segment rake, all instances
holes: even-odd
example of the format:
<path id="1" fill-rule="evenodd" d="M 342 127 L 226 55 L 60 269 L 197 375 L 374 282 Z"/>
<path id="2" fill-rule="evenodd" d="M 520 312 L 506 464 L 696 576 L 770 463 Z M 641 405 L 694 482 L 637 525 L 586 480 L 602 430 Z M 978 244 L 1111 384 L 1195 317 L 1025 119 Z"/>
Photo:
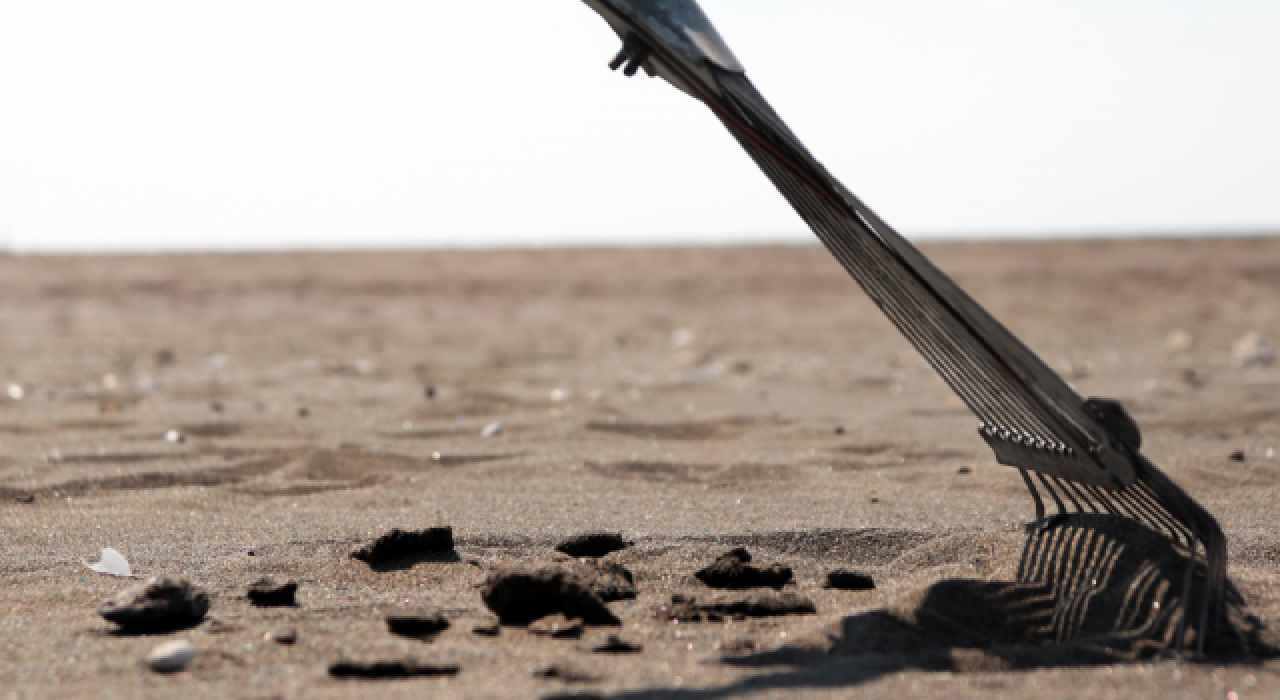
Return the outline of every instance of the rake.
<path id="1" fill-rule="evenodd" d="M 743 68 L 694 0 L 585 0 L 623 40 L 622 48 L 609 65 L 630 77 L 640 70 L 662 78 L 709 107 L 844 268 L 980 421 L 978 431 L 1002 464 L 1017 468 L 1034 501 L 1037 531 L 1053 527 L 1075 512 L 1128 517 L 1166 536 L 1186 551 L 1188 563 L 1177 608 L 1174 650 L 1182 653 L 1189 625 L 1195 629 L 1195 650 L 1203 654 L 1206 638 L 1216 633 L 1224 608 L 1226 584 L 1226 538 L 1213 517 L 1140 453 L 1140 429 L 1117 400 L 1081 397 L 1029 349 L 846 188 L 811 155 L 745 76 Z M 1051 499 L 1057 512 L 1047 516 L 1042 492 Z M 1198 611 L 1192 611 L 1192 594 L 1199 586 Z"/>

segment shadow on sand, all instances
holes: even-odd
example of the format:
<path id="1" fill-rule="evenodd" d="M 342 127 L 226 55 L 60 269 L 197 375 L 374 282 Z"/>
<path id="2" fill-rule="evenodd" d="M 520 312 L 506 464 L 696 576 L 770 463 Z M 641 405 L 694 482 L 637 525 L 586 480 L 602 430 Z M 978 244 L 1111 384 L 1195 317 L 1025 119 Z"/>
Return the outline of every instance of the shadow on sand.
<path id="1" fill-rule="evenodd" d="M 771 689 L 835 688 L 859 685 L 898 671 L 919 670 L 970 673 L 1119 663 L 1169 656 L 1179 632 L 1187 649 L 1202 632 L 1198 619 L 1183 622 L 1180 601 L 1184 589 L 1187 560 L 1185 551 L 1161 535 L 1133 521 L 1112 516 L 1077 514 L 1027 538 L 1016 582 L 945 579 L 887 608 L 848 616 L 818 635 L 784 647 L 750 655 L 725 657 L 720 662 L 733 666 L 766 671 L 722 687 L 631 691 L 609 696 L 617 698 L 730 698 Z M 1276 636 L 1245 610 L 1238 590 L 1229 585 L 1226 612 L 1216 626 L 1210 621 L 1205 654 L 1200 660 L 1216 663 L 1251 663 L 1277 656 Z M 1202 567 L 1193 574 L 1203 580 Z M 1195 597 L 1189 609 L 1198 610 Z"/>

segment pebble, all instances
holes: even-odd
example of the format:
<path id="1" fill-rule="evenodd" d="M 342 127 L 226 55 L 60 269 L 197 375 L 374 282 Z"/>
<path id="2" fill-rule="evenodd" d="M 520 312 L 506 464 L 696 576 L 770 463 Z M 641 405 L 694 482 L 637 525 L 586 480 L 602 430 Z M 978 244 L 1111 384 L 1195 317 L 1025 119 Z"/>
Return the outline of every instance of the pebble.
<path id="1" fill-rule="evenodd" d="M 1240 338 L 1233 346 L 1232 355 L 1237 364 L 1242 367 L 1265 367 L 1274 364 L 1276 355 L 1275 347 L 1257 331 L 1251 331 Z"/>
<path id="2" fill-rule="evenodd" d="M 493 572 L 482 585 L 481 595 L 485 605 L 499 617 L 502 622 L 510 624 L 526 624 L 557 612 L 562 613 L 567 617 L 580 618 L 587 624 L 619 625 L 619 621 L 580 573 L 567 567 L 547 567 L 531 569 L 517 567 Z"/>
<path id="3" fill-rule="evenodd" d="M 437 635 L 450 627 L 450 621 L 439 613 L 429 613 L 425 614 L 404 612 L 387 615 L 386 620 L 389 630 L 394 634 L 409 637 L 422 638 Z"/>
<path id="4" fill-rule="evenodd" d="M 166 442 L 173 443 L 185 443 L 185 436 L 177 430 L 170 430 L 165 433 L 164 438 Z"/>
<path id="5" fill-rule="evenodd" d="M 352 552 L 350 557 L 373 564 L 386 560 L 443 553 L 454 550 L 452 527 L 444 526 L 418 531 L 406 531 L 394 529 L 380 537 L 372 543 Z"/>
<path id="6" fill-rule="evenodd" d="M 829 589 L 844 590 L 871 590 L 875 588 L 874 579 L 868 574 L 860 572 L 842 569 L 837 569 L 828 573 L 824 587 Z"/>
<path id="7" fill-rule="evenodd" d="M 11 400 L 19 401 L 23 399 L 25 395 L 25 392 L 22 386 L 17 384 L 12 383 L 7 386 L 7 395 Z"/>
<path id="8" fill-rule="evenodd" d="M 751 557 L 745 549 L 737 548 L 717 558 L 715 562 L 695 573 L 695 577 L 704 584 L 713 588 L 740 589 L 763 587 L 779 589 L 793 580 L 793 571 L 788 567 L 777 563 L 764 567 L 750 566 Z"/>
<path id="9" fill-rule="evenodd" d="M 502 423 L 498 422 L 487 424 L 483 429 L 481 433 L 482 437 L 489 438 L 501 435 L 503 431 Z"/>
<path id="10" fill-rule="evenodd" d="M 210 607 L 209 595 L 202 589 L 184 580 L 154 577 L 139 585 L 129 588 L 103 603 L 98 611 L 102 617 L 131 631 L 173 630 L 195 625 L 203 619 Z"/>
<path id="11" fill-rule="evenodd" d="M 188 640 L 173 640 L 158 645 L 151 650 L 146 659 L 147 665 L 154 671 L 160 673 L 170 673 L 182 670 L 194 659 L 194 648 Z"/>
<path id="12" fill-rule="evenodd" d="M 264 641 L 270 641 L 282 645 L 292 645 L 297 642 L 298 634 L 297 629 L 289 628 L 270 631 L 264 634 Z"/>
<path id="13" fill-rule="evenodd" d="M 299 584 L 295 581 L 290 581 L 280 584 L 269 578 L 262 578 L 251 585 L 247 594 L 248 600 L 254 605 L 260 607 L 288 607 L 296 605 L 296 592 Z"/>
<path id="14" fill-rule="evenodd" d="M 573 557 L 587 557 L 598 558 L 613 552 L 625 549 L 633 544 L 618 533 L 589 533 L 574 536 L 557 544 L 555 550 Z"/>

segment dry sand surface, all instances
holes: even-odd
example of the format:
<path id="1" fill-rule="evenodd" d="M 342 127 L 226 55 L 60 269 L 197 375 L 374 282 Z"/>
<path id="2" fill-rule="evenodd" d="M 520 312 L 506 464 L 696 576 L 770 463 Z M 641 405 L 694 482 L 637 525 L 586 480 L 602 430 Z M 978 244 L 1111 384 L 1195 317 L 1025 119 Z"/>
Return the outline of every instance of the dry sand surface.
<path id="1" fill-rule="evenodd" d="M 1280 341 L 1280 238 L 1231 240 L 932 245 L 925 252 L 1085 395 L 1121 398 L 1144 429 L 1144 451 L 1220 520 L 1230 539 L 1230 577 L 1244 600 L 1233 623 L 1252 649 L 1178 662 L 1106 636 L 1108 597 L 1124 584 L 1121 565 L 1098 603 L 1075 622 L 1028 626 L 1010 601 L 1025 593 L 1032 503 L 1016 471 L 995 464 L 971 417 L 823 249 L 817 247 L 0 258 L 0 582 L 0 697 L 106 696 L 119 697 L 730 697 L 1280 697 L 1280 664 L 1264 652 L 1280 613 L 1280 367 L 1236 364 L 1231 346 L 1250 330 Z M 589 625 L 578 639 L 541 635 L 518 624 L 497 627 L 479 587 L 504 566 L 586 566 L 552 550 L 565 537 L 588 532 L 618 532 L 634 544 L 602 560 L 632 572 L 637 597 L 607 603 L 619 626 Z M 164 634 L 126 634 L 98 615 L 100 603 L 134 583 L 86 570 L 103 546 L 121 550 L 138 574 L 183 578 L 206 589 L 212 606 L 200 625 Z M 693 575 L 732 547 L 746 547 L 757 566 L 786 565 L 795 578 L 778 592 L 713 590 Z M 371 565 L 348 555 L 389 530 L 452 526 L 455 550 Z M 1078 518 L 1049 534 L 1140 559 L 1161 546 L 1114 523 Z M 404 680 L 339 680 L 328 675 L 332 662 L 383 660 L 458 666 L 457 675 Z M 188 639 L 196 655 L 185 671 L 164 675 L 147 670 L 145 656 L 161 641 Z M 245 594 L 262 576 L 299 582 L 296 607 L 253 607 Z M 403 610 L 441 614 L 449 628 L 417 639 L 389 633 L 385 617 Z M 755 617 L 743 599 L 810 601 L 816 613 Z M 843 567 L 872 575 L 874 591 L 824 589 L 827 572 Z M 630 653 L 594 652 L 610 634 L 642 650 Z M 271 639 L 292 628 L 295 644 Z"/>

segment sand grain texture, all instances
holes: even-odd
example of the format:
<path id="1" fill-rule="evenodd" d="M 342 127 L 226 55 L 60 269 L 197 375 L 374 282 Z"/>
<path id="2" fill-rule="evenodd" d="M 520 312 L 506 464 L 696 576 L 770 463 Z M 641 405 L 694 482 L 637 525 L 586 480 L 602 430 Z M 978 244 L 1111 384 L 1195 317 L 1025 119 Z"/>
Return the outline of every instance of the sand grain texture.
<path id="1" fill-rule="evenodd" d="M 238 255 L 0 257 L 0 680 L 0 697 L 544 697 L 580 693 L 619 698 L 822 697 L 1280 697 L 1280 666 L 1263 653 L 1280 619 L 1280 366 L 1240 359 L 1233 347 L 1249 334 L 1280 340 L 1280 239 L 931 245 L 925 251 L 1084 395 L 1120 398 L 1142 428 L 1144 451 L 1220 519 L 1229 537 L 1234 601 L 1230 641 L 1198 663 L 1154 657 L 1150 641 L 1176 633 L 1168 613 L 1180 591 L 1178 552 L 1102 516 L 1078 516 L 1029 539 L 1032 505 L 1016 472 L 996 464 L 967 412 L 824 250 L 815 247 Z M 495 624 L 480 587 L 499 571 L 598 565 L 554 550 L 581 533 L 621 533 L 629 545 L 577 548 L 614 574 L 604 608 L 620 626 L 588 626 L 577 641 Z M 84 569 L 104 546 L 120 550 L 138 576 L 190 580 L 209 594 L 204 621 L 178 634 L 122 634 L 96 607 L 134 583 Z M 710 589 L 693 575 L 732 548 L 747 548 L 758 566 L 783 563 L 793 576 L 781 589 Z M 451 526 L 450 549 L 401 551 L 369 563 L 348 556 L 392 530 L 417 532 Z M 186 670 L 162 676 L 146 669 L 148 651 L 180 635 L 197 650 Z M 245 598 L 246 584 L 265 578 L 299 582 L 297 606 L 259 608 Z M 754 595 L 810 603 L 813 613 L 752 617 L 744 600 Z M 386 619 L 410 610 L 439 616 L 429 637 L 393 635 Z M 721 607 L 697 622 L 654 613 L 677 599 Z M 828 572 L 844 569 L 872 577 L 873 590 L 826 588 Z"/>

